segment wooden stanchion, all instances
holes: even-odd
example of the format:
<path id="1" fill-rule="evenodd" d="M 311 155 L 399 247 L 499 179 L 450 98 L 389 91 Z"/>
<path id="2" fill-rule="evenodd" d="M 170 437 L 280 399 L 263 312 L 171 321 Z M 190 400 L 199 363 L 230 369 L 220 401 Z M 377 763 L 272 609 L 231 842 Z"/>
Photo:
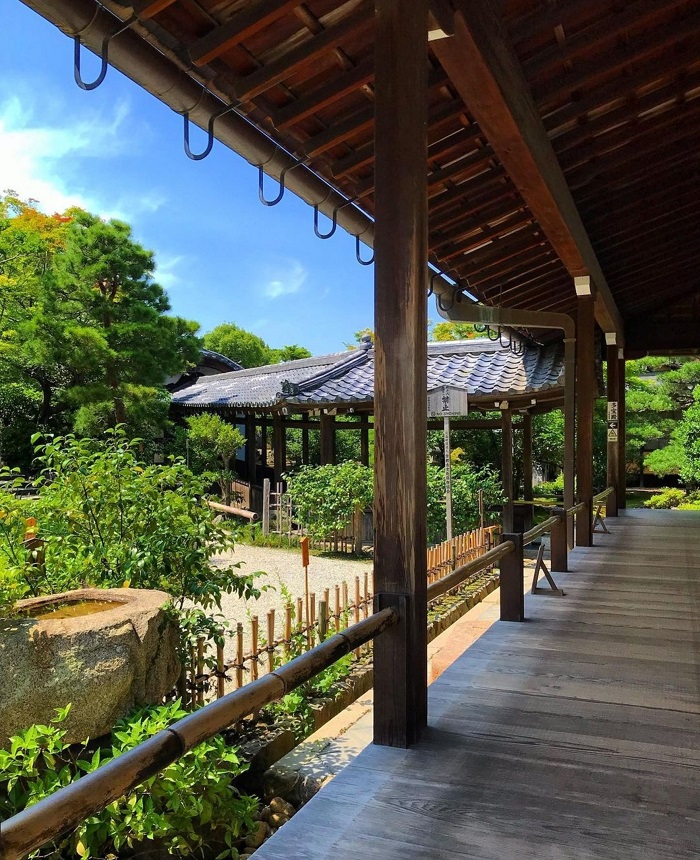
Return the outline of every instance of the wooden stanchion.
<path id="1" fill-rule="evenodd" d="M 224 652 L 223 639 L 217 643 L 217 698 L 222 698 L 225 693 L 225 673 Z M 222 638 L 224 634 L 223 629 L 220 629 L 219 634 Z"/>
<path id="2" fill-rule="evenodd" d="M 251 635 L 252 639 L 251 652 L 251 680 L 258 680 L 258 660 L 259 638 L 259 626 L 258 615 L 252 617 L 251 624 Z"/>
<path id="3" fill-rule="evenodd" d="M 243 685 L 243 625 L 240 623 L 237 624 L 236 638 L 237 642 L 236 673 L 236 686 L 240 689 Z"/>
<path id="4" fill-rule="evenodd" d="M 273 608 L 267 612 L 267 643 L 268 665 L 268 671 L 270 672 L 274 671 L 275 630 L 275 609 Z"/>

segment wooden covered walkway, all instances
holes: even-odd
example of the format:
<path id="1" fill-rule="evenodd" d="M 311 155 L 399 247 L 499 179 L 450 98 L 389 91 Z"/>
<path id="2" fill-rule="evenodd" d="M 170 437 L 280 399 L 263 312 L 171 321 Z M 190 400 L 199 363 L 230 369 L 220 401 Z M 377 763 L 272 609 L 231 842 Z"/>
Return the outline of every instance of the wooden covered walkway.
<path id="1" fill-rule="evenodd" d="M 629 511 L 609 523 L 611 535 L 595 535 L 595 547 L 575 550 L 570 559 L 571 573 L 556 575 L 567 592 L 563 599 L 527 595 L 525 624 L 497 623 L 430 687 L 428 732 L 421 742 L 409 750 L 370 746 L 254 855 L 257 860 L 336 860 L 478 858 L 491 860 L 589 858 L 649 860 L 697 858 L 700 851 L 700 512 Z"/>

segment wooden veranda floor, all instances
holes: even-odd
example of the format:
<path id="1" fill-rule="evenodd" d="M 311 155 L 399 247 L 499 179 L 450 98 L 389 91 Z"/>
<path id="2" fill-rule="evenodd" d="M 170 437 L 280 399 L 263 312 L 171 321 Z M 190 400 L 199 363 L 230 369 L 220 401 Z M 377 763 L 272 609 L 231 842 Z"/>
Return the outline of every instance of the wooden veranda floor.
<path id="1" fill-rule="evenodd" d="M 497 623 L 430 687 L 430 726 L 424 741 L 409 751 L 370 746 L 255 854 L 256 860 L 366 860 L 470 858 L 559 860 L 573 858 L 629 858 L 635 860 L 700 857 L 700 513 L 631 511 L 609 523 L 611 535 L 595 535 L 595 547 L 573 552 L 570 573 L 556 576 L 567 592 L 564 598 L 528 596 L 526 624 Z"/>

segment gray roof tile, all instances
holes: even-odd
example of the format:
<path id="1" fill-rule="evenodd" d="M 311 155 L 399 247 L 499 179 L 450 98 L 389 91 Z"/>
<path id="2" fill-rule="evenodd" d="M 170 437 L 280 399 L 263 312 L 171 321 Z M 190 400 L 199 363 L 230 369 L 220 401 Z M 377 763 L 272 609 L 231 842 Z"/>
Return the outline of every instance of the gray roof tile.
<path id="1" fill-rule="evenodd" d="M 173 395 L 173 404 L 184 407 L 272 408 L 286 404 L 313 407 L 322 404 L 351 404 L 372 401 L 374 394 L 374 349 L 368 345 L 355 350 L 204 378 Z M 531 394 L 563 387 L 563 351 L 559 343 L 544 347 L 526 346 L 522 355 L 516 355 L 496 342 L 480 340 L 428 343 L 428 390 L 445 384 L 464 388 L 474 397 L 498 398 Z"/>

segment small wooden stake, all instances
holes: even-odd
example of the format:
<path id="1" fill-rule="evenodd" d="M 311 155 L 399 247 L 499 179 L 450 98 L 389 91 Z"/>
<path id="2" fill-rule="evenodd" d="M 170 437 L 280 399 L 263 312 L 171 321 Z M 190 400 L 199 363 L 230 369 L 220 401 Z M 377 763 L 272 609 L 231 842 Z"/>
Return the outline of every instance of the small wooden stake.
<path id="1" fill-rule="evenodd" d="M 267 612 L 267 637 L 268 667 L 268 671 L 270 672 L 274 671 L 275 630 L 275 609 L 273 608 Z"/>
<path id="2" fill-rule="evenodd" d="M 224 649 L 223 644 L 217 642 L 217 698 L 222 698 L 225 693 L 225 682 Z M 223 638 L 223 629 L 218 632 Z"/>
<path id="3" fill-rule="evenodd" d="M 239 690 L 243 685 L 243 625 L 238 622 L 236 635 L 237 639 L 236 676 L 236 683 Z"/>
<path id="4" fill-rule="evenodd" d="M 258 615 L 252 617 L 251 625 L 252 639 L 251 664 L 251 680 L 257 680 L 258 676 L 258 656 L 259 640 L 258 636 L 259 628 Z"/>

